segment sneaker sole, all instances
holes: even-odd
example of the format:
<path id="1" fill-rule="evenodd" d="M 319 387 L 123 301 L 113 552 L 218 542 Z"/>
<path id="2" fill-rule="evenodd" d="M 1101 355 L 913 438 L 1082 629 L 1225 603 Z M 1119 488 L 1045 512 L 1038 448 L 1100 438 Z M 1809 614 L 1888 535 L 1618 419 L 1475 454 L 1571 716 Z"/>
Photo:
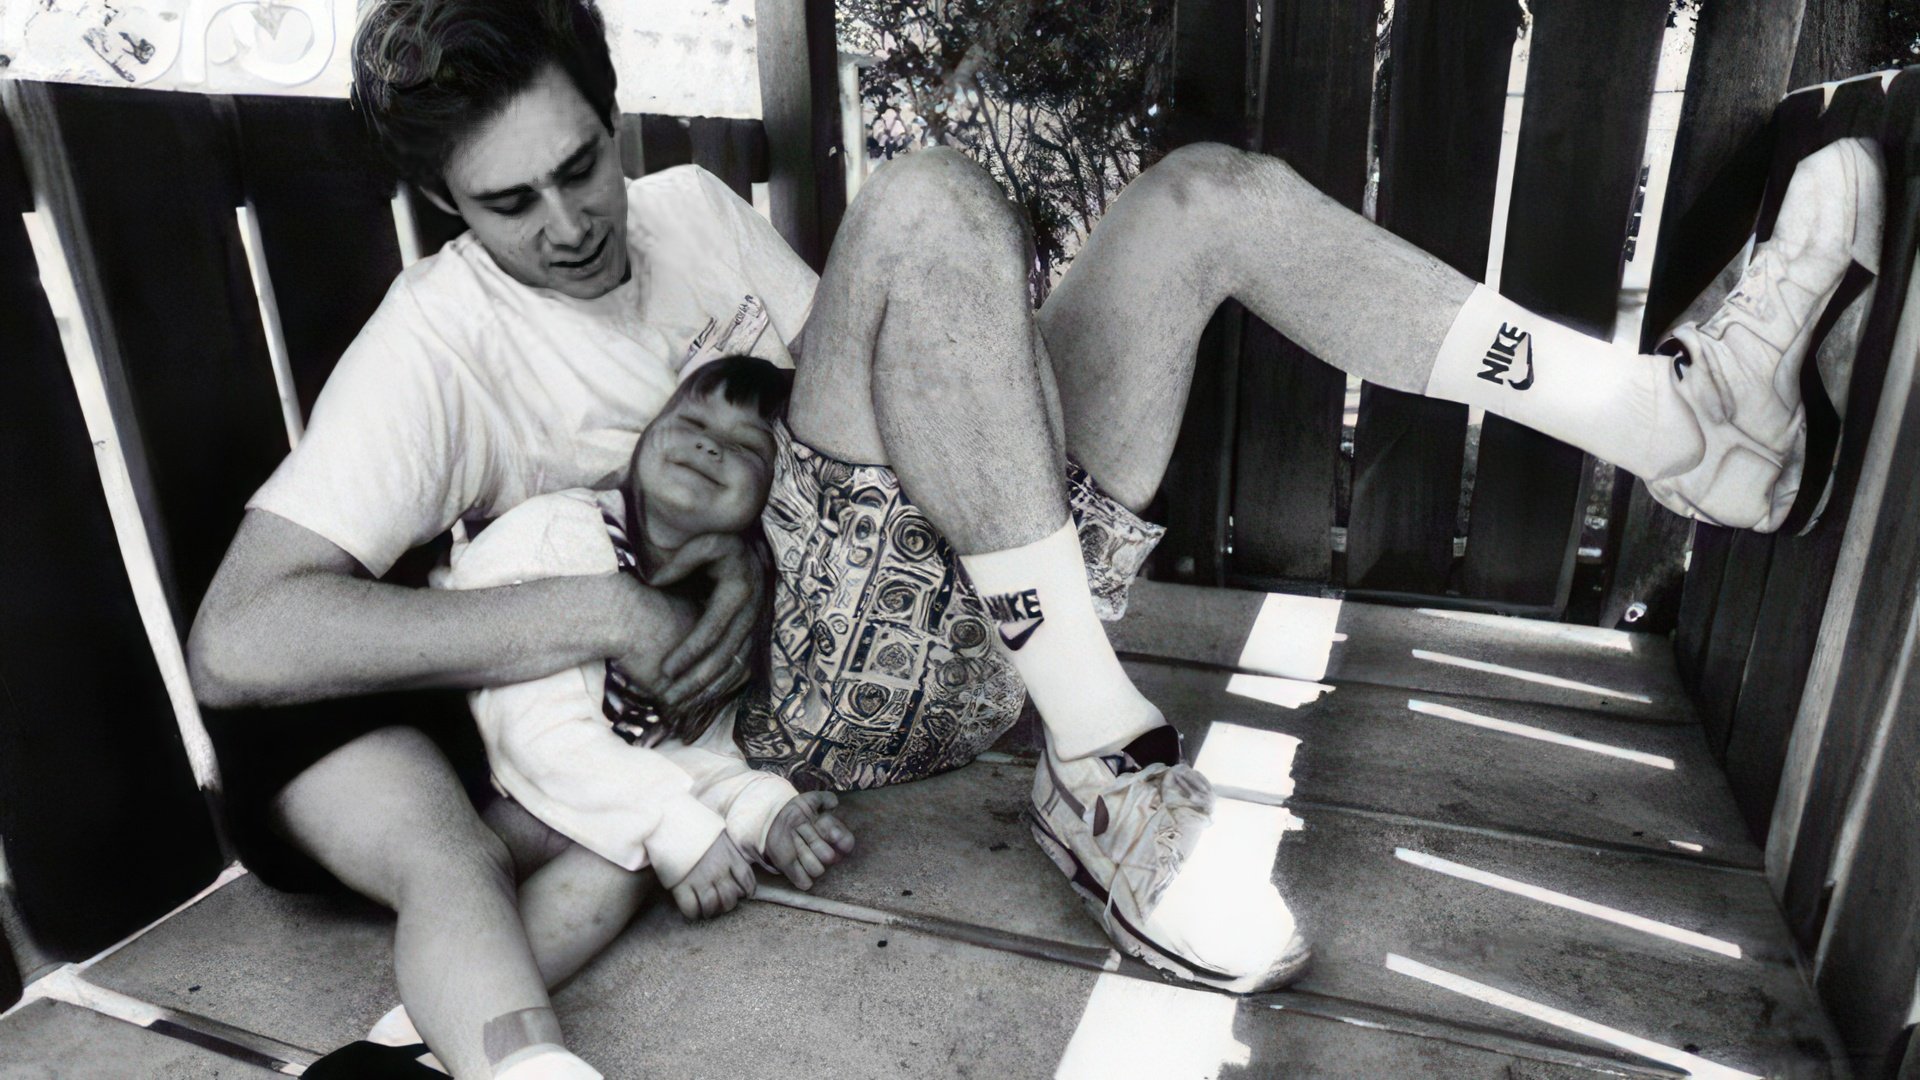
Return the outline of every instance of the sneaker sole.
<path id="1" fill-rule="evenodd" d="M 1311 965 L 1312 949 L 1303 942 L 1259 976 L 1236 976 L 1199 966 L 1158 945 L 1110 905 L 1110 895 L 1065 843 L 1054 834 L 1031 805 L 1026 813 L 1035 841 L 1069 880 L 1071 886 L 1110 936 L 1126 953 L 1184 980 L 1199 983 L 1238 994 L 1250 994 L 1280 989 L 1301 977 Z"/>

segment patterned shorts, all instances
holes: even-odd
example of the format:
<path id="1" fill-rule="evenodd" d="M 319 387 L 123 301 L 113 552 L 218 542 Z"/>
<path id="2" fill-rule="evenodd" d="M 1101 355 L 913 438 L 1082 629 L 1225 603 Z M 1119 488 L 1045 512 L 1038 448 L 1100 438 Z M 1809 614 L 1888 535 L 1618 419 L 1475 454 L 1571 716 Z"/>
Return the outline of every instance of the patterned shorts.
<path id="1" fill-rule="evenodd" d="M 902 491 L 895 473 L 883 466 L 846 464 L 803 445 L 779 424 L 772 490 L 762 519 L 776 562 L 772 700 L 741 709 L 735 733 L 752 765 L 786 775 L 800 790 L 869 788 L 918 779 L 965 765 L 1016 722 L 1026 693 L 1010 662 L 990 644 L 992 622 L 948 544 Z M 1068 462 L 1069 498 L 1097 611 L 1104 620 L 1123 615 L 1129 586 L 1165 529 L 1143 521 L 1098 488 L 1083 468 Z"/>

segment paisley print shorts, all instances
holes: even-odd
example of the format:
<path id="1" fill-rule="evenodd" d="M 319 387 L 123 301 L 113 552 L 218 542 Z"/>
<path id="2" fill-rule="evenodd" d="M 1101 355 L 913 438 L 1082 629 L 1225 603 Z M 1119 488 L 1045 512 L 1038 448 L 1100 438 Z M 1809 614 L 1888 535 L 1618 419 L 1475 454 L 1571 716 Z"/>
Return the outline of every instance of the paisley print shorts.
<path id="1" fill-rule="evenodd" d="M 991 622 L 950 546 L 902 491 L 888 467 L 841 462 L 800 443 L 779 424 L 773 485 L 762 519 L 775 559 L 772 695 L 766 702 L 746 703 L 737 716 L 736 736 L 752 765 L 785 775 L 801 789 L 863 789 L 919 779 L 964 765 L 989 746 L 1017 720 L 1026 692 L 1012 666 L 991 644 Z M 1077 463 L 1068 462 L 1069 496 L 1097 612 L 1109 621 L 1123 615 L 1130 583 L 1164 531 L 1112 500 Z"/>

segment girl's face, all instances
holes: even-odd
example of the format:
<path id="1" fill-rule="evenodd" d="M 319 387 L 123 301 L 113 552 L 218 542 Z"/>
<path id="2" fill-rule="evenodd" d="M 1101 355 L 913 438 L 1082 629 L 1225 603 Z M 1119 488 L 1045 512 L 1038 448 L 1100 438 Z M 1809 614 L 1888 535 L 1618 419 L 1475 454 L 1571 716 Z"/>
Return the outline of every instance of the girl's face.
<path id="1" fill-rule="evenodd" d="M 775 445 L 771 429 L 754 408 L 730 404 L 718 390 L 704 397 L 689 397 L 655 419 L 642 434 L 631 481 L 644 495 L 648 531 L 656 543 L 675 545 L 697 534 L 739 532 L 756 520 L 769 494 Z"/>

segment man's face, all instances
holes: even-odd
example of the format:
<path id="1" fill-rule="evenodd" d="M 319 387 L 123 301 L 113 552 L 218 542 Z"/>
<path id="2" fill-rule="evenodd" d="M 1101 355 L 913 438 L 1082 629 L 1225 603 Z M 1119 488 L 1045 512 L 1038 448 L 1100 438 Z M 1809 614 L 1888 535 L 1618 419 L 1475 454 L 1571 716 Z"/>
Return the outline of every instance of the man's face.
<path id="1" fill-rule="evenodd" d="M 643 491 L 649 532 L 662 527 L 676 535 L 662 538 L 671 543 L 702 534 L 739 532 L 755 520 L 766 501 L 771 482 L 774 442 L 770 427 L 754 409 L 730 404 L 718 389 L 705 397 L 689 397 L 655 419 L 644 432 L 634 464 L 632 482 Z"/>
<path id="2" fill-rule="evenodd" d="M 626 195 L 616 142 L 562 69 L 550 64 L 528 86 L 508 101 L 503 110 L 458 141 L 442 176 L 457 211 L 501 269 L 524 284 L 587 300 L 602 296 L 620 284 L 627 274 Z"/>

